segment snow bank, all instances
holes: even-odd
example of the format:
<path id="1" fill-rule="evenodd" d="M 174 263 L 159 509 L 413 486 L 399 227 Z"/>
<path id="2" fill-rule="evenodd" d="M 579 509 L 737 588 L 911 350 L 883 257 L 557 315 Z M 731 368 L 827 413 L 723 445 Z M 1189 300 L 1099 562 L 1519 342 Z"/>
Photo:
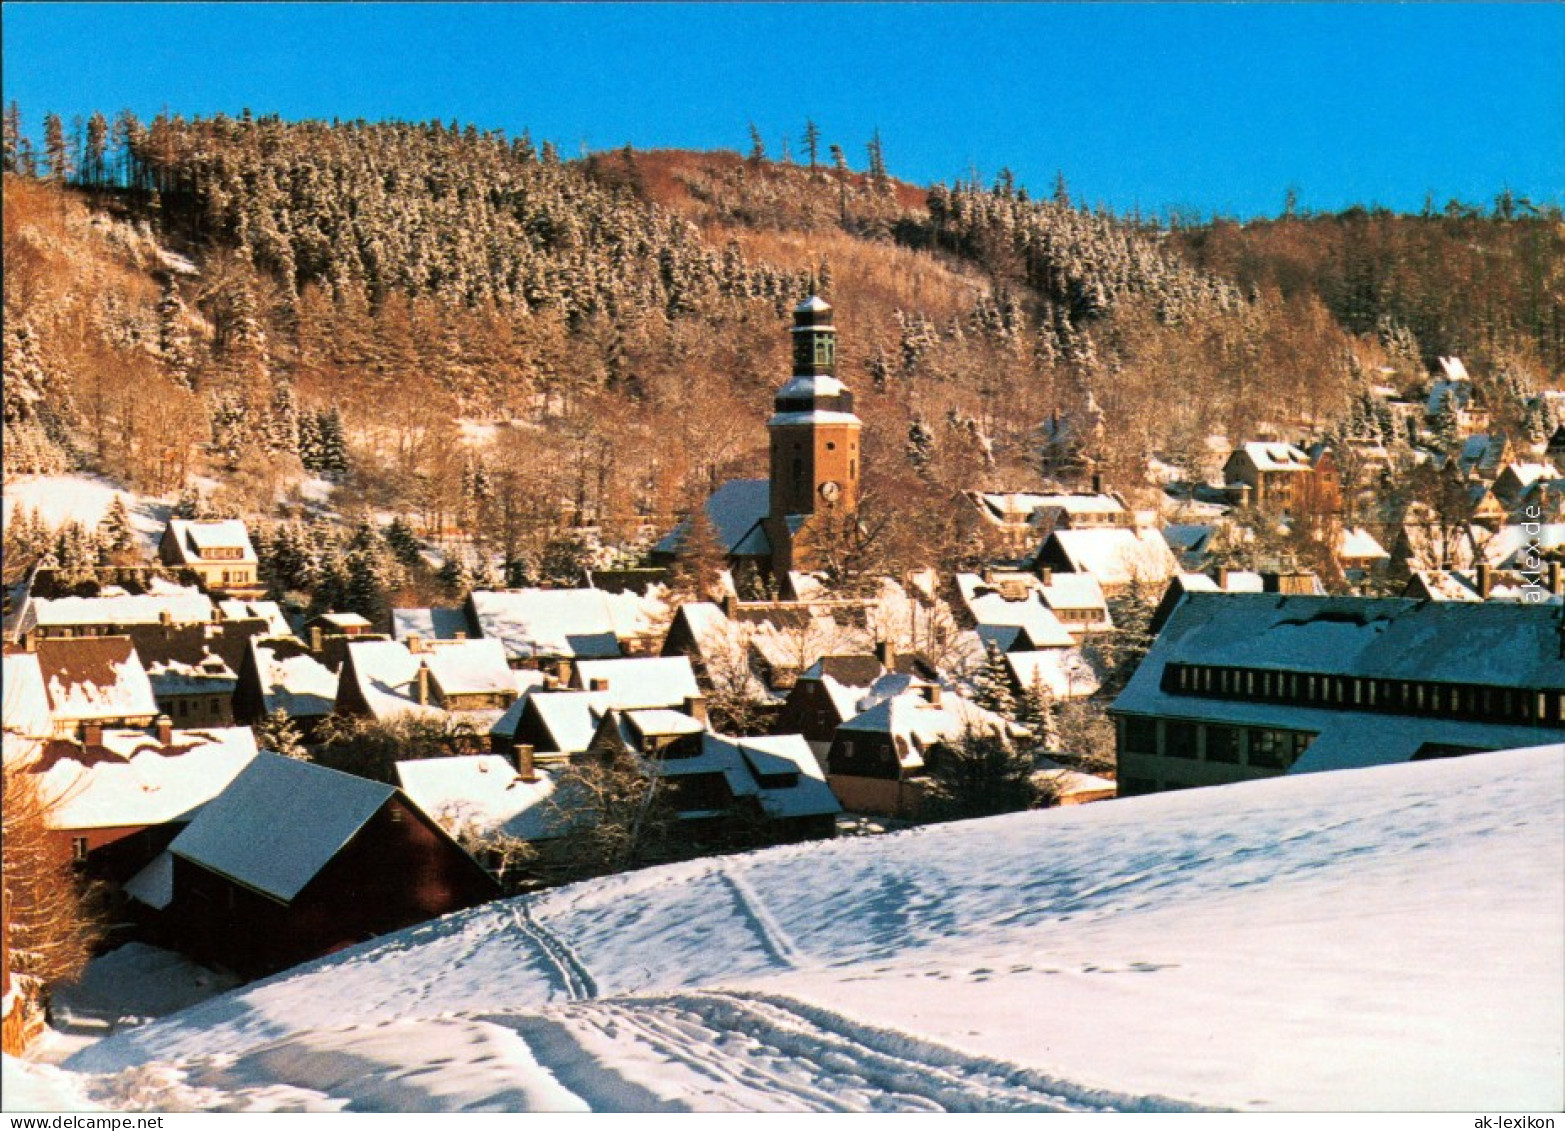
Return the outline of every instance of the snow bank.
<path id="1" fill-rule="evenodd" d="M 91 1094 L 124 1109 L 190 1103 L 193 1087 L 209 1107 L 443 1110 L 489 1106 L 650 1110 L 1100 1110 L 1211 1106 L 1269 1110 L 1555 1110 L 1561 1107 L 1565 987 L 1565 779 L 1560 747 L 1256 782 L 680 863 L 485 906 L 346 951 L 102 1042 L 71 1059 Z"/>

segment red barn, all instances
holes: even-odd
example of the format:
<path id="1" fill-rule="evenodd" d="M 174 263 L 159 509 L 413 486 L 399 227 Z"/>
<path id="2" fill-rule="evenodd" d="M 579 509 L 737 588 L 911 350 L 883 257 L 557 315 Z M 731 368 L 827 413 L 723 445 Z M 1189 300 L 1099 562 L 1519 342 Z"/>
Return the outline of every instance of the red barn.
<path id="1" fill-rule="evenodd" d="M 129 885 L 139 900 L 163 908 L 166 938 L 199 960 L 225 966 L 247 976 L 263 975 L 444 914 L 486 902 L 500 895 L 496 882 L 431 819 L 394 787 L 263 752 L 170 845 L 169 852 Z"/>

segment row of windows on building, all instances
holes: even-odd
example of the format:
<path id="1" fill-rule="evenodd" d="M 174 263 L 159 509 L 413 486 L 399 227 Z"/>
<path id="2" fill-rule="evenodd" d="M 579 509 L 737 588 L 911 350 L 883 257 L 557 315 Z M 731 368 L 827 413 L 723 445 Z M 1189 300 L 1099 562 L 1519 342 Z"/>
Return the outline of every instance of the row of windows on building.
<path id="1" fill-rule="evenodd" d="M 1161 683 L 1164 693 L 1387 713 L 1421 715 L 1495 723 L 1565 727 L 1565 689 L 1537 689 L 1252 669 L 1169 662 L 1165 667 Z"/>
<path id="2" fill-rule="evenodd" d="M 1315 736 L 1304 732 L 1276 728 L 1244 727 L 1126 715 L 1123 721 L 1122 752 L 1251 767 L 1271 771 L 1282 771 L 1291 767 Z"/>

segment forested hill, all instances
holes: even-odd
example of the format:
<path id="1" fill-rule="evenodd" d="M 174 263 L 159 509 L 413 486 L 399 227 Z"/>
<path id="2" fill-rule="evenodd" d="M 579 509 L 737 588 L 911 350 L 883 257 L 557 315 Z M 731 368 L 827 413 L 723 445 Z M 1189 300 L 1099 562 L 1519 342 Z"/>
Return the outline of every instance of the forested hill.
<path id="1" fill-rule="evenodd" d="M 566 161 L 548 145 L 454 124 L 284 122 L 275 118 L 89 118 L 73 142 L 52 118 L 35 154 L 14 108 L 5 118 L 5 381 L 8 472 L 80 464 L 162 493 L 203 471 L 226 483 L 235 505 L 264 512 L 288 466 L 352 477 L 362 502 L 435 520 L 459 513 L 477 473 L 522 503 L 504 522 L 509 555 L 585 521 L 628 544 L 642 517 L 667 515 L 725 476 L 759 470 L 768 397 L 787 369 L 785 308 L 814 287 L 837 305 L 842 368 L 867 422 L 866 472 L 883 493 L 938 501 L 960 487 L 1036 484 L 1043 423 L 1089 453 L 1121 489 L 1136 491 L 1153 456 L 1195 465 L 1210 434 L 1301 436 L 1343 417 L 1370 380 L 1418 387 L 1436 355 L 1460 354 L 1480 379 L 1510 388 L 1555 385 L 1565 362 L 1565 229 L 1557 212 L 1516 201 L 1410 217 L 1373 212 L 1164 227 L 1079 206 L 1063 181 L 1038 198 L 1003 173 L 993 185 L 917 188 L 893 179 L 877 143 L 864 173 L 815 132 L 807 160 L 785 164 L 754 154 L 611 151 Z M 313 419 L 335 405 L 344 424 L 346 470 L 324 467 Z"/>

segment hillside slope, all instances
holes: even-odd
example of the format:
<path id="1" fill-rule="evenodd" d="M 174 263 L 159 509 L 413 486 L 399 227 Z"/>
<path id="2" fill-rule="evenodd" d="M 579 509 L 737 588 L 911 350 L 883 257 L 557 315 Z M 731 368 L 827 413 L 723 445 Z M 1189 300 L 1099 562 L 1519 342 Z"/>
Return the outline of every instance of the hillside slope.
<path id="1" fill-rule="evenodd" d="M 297 969 L 89 1048 L 69 1062 L 87 1095 L 118 1109 L 1104 1110 L 1211 1106 L 1256 1109 L 1559 1109 L 1565 1018 L 1565 781 L 1560 747 L 1256 783 L 933 827 L 893 836 L 812 844 L 644 871 L 480 908 Z"/>

